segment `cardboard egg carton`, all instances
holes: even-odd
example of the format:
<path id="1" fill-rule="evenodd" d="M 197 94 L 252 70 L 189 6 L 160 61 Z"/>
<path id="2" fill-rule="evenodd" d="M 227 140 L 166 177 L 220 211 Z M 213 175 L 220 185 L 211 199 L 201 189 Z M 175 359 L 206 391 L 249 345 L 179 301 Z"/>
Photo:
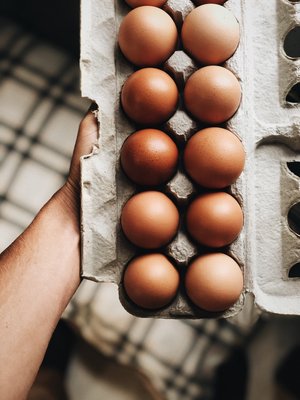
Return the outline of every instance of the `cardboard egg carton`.
<path id="1" fill-rule="evenodd" d="M 131 258 L 140 252 L 127 241 L 121 231 L 119 219 L 123 205 L 139 189 L 122 173 L 119 162 L 119 153 L 125 138 L 137 129 L 127 118 L 120 107 L 120 91 L 125 80 L 135 69 L 122 55 L 117 44 L 118 28 L 123 18 L 130 10 L 123 0 L 82 0 L 81 51 L 82 95 L 94 100 L 99 106 L 100 138 L 91 155 L 82 158 L 82 277 L 99 282 L 112 282 L 119 285 L 120 300 L 127 310 L 139 316 L 156 316 L 168 318 L 196 318 L 234 315 L 241 309 L 247 292 L 253 293 L 256 303 L 260 308 L 271 312 L 285 314 L 300 314 L 300 278 L 289 278 L 289 269 L 300 260 L 300 238 L 289 227 L 287 216 L 290 207 L 300 200 L 300 178 L 291 172 L 287 166 L 287 162 L 300 161 L 300 120 L 299 105 L 285 102 L 286 96 L 290 89 L 300 78 L 300 61 L 288 58 L 283 52 L 283 40 L 286 34 L 300 20 L 300 3 L 283 0 L 228 0 L 224 6 L 232 11 L 240 23 L 241 33 L 240 44 L 235 54 L 225 65 L 239 79 L 242 89 L 242 100 L 239 110 L 227 124 L 228 129 L 241 138 L 246 151 L 246 167 L 240 178 L 230 189 L 243 208 L 245 223 L 239 238 L 224 251 L 238 261 L 244 273 L 244 290 L 239 300 L 231 309 L 219 314 L 205 312 L 192 305 L 186 297 L 182 282 L 178 295 L 168 307 L 157 311 L 142 310 L 128 300 L 121 284 L 125 266 Z M 182 215 L 181 227 L 175 239 L 164 249 L 164 253 L 173 259 L 182 276 L 191 258 L 205 250 L 191 242 L 186 234 Z M 187 139 L 202 126 L 195 121 L 179 106 L 178 111 L 162 128 L 175 139 L 181 149 Z M 169 195 L 182 210 L 196 193 L 196 189 L 180 167 L 176 175 L 160 189 Z M 181 90 L 186 80 L 198 67 L 184 51 L 178 49 L 165 64 L 164 68 L 176 81 Z M 168 0 L 164 8 L 180 27 L 185 17 L 195 6 L 190 0 Z"/>

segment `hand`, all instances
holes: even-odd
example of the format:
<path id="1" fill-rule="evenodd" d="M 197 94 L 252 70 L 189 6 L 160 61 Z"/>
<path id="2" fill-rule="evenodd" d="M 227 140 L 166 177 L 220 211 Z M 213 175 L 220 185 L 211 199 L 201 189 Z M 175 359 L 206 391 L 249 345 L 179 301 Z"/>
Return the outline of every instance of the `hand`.
<path id="1" fill-rule="evenodd" d="M 92 146 L 96 142 L 98 129 L 96 118 L 90 108 L 80 125 L 71 163 L 69 175 L 66 183 L 48 202 L 40 211 L 32 223 L 0 256 L 0 335 L 1 339 L 0 354 L 0 399 L 13 400 L 17 399 L 21 400 L 25 399 L 42 360 L 53 331 L 61 315 L 80 283 L 80 223 L 79 219 L 80 199 L 80 157 L 91 152 Z"/>

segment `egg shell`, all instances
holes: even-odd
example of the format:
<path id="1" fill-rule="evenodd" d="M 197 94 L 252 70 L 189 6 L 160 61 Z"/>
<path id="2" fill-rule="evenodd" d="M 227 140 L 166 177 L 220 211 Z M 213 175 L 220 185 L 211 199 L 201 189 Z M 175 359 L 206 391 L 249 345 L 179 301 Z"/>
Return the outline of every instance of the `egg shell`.
<path id="1" fill-rule="evenodd" d="M 240 140 L 232 133 L 229 130 L 217 127 L 211 127 L 199 131 L 190 138 L 184 150 L 184 166 L 189 176 L 198 184 L 207 188 L 213 188 L 220 189 L 228 186 L 235 182 L 243 170 L 245 161 L 245 153 L 244 148 Z"/>
<path id="2" fill-rule="evenodd" d="M 128 265 L 124 274 L 124 288 L 129 298 L 136 304 L 141 307 L 148 309 L 157 309 L 167 305 L 175 298 L 179 285 L 179 273 L 166 256 L 159 254 L 148 254 L 139 256 L 133 259 Z"/>
<path id="3" fill-rule="evenodd" d="M 173 115 L 176 110 L 179 96 L 177 87 L 173 79 L 164 71 L 154 68 L 144 68 L 135 72 L 126 80 L 121 93 L 121 100 L 122 106 L 127 116 L 137 123 L 146 126 L 152 125 L 153 126 L 159 125 L 165 122 Z"/>
<path id="4" fill-rule="evenodd" d="M 161 131 L 156 129 L 145 129 L 136 132 L 129 136 L 123 144 L 120 155 L 121 164 L 128 177 L 134 182 L 141 185 L 159 185 L 169 180 L 174 174 L 177 168 L 178 158 L 178 149 L 174 142 L 168 135 Z"/>
<path id="5" fill-rule="evenodd" d="M 159 248 L 170 242 L 177 232 L 179 224 L 179 213 L 174 203 L 163 193 L 156 191 L 146 191 L 137 194 L 129 199 L 123 208 L 121 216 L 121 226 L 126 237 L 135 245 L 147 249 L 152 249 Z"/>
<path id="6" fill-rule="evenodd" d="M 243 226 L 243 213 L 240 206 L 234 197 L 224 192 L 215 192 L 199 195 L 188 207 L 186 218 L 187 229 L 191 236 L 198 242 L 203 245 L 215 248 L 223 247 L 233 242 L 239 234 Z"/>
<path id="7" fill-rule="evenodd" d="M 125 0 L 127 4 L 134 8 L 142 6 L 152 6 L 159 7 L 163 6 L 166 2 L 166 0 Z"/>
<path id="8" fill-rule="evenodd" d="M 224 67 L 216 66 L 208 66 L 200 69 L 191 75 L 187 81 L 184 90 L 184 102 L 187 110 L 196 118 L 201 121 L 211 124 L 218 124 L 226 121 L 234 115 L 238 108 L 241 100 L 241 87 L 235 75 Z"/>
<path id="9" fill-rule="evenodd" d="M 216 4 L 205 4 L 194 9 L 185 19 L 182 27 L 181 36 L 184 48 L 187 52 L 199 62 L 205 65 L 222 63 L 232 56 L 238 46 L 240 38 L 239 25 L 234 15 L 224 7 Z"/>
<path id="10" fill-rule="evenodd" d="M 214 312 L 220 312 L 229 308 L 238 300 L 243 289 L 243 275 L 239 266 L 232 258 L 225 254 L 221 253 L 211 253 L 199 257 L 194 260 L 188 268 L 185 279 L 185 285 L 187 293 L 192 302 L 204 310 Z"/>
<path id="11" fill-rule="evenodd" d="M 167 60 L 172 54 L 176 48 L 178 37 L 177 29 L 175 24 L 171 17 L 164 11 L 159 8 L 150 6 L 143 6 L 134 9 L 126 15 L 121 24 L 119 30 L 118 42 L 122 52 L 129 61 L 138 66 L 155 66 L 160 64 Z"/>

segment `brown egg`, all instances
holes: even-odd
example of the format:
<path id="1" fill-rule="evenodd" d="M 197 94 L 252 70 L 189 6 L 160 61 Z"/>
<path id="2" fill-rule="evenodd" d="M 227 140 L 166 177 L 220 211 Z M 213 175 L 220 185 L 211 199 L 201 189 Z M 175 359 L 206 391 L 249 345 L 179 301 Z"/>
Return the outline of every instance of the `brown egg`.
<path id="1" fill-rule="evenodd" d="M 146 191 L 135 195 L 129 199 L 122 210 L 121 219 L 121 223 L 123 231 L 126 236 L 131 242 L 137 246 L 148 249 L 153 249 L 161 247 L 170 242 L 177 232 L 179 223 L 179 214 L 177 209 L 173 202 L 164 194 L 157 191 Z"/>
<path id="2" fill-rule="evenodd" d="M 232 184 L 239 176 L 244 168 L 245 154 L 243 146 L 240 140 L 232 133 L 225 129 L 217 127 L 210 127 L 202 130 L 193 135 L 188 142 L 184 151 L 184 162 L 185 168 L 190 177 L 197 183 L 208 188 L 224 188 Z"/>
<path id="3" fill-rule="evenodd" d="M 217 124 L 227 121 L 235 113 L 239 106 L 241 98 L 241 88 L 237 79 L 234 74 L 225 68 L 218 66 L 207 66 L 196 71 L 188 80 L 184 89 L 184 100 L 187 110 L 196 118 L 202 121 L 212 124 Z"/>
<path id="4" fill-rule="evenodd" d="M 226 0 L 193 0 L 196 5 L 211 4 L 217 4 L 221 5 L 225 3 Z"/>
<path id="5" fill-rule="evenodd" d="M 225 246 L 234 241 L 239 234 L 243 226 L 243 214 L 240 206 L 236 200 L 230 195 L 224 192 L 217 192 L 213 193 L 209 193 L 198 196 L 191 204 L 188 208 L 186 217 L 187 229 L 191 236 L 199 243 L 210 247 L 217 248 Z"/>
<path id="6" fill-rule="evenodd" d="M 185 284 L 188 296 L 194 304 L 203 309 L 208 311 L 217 312 L 223 311 L 229 308 L 238 300 L 243 289 L 243 274 L 238 264 L 230 257 L 221 253 L 214 253 L 201 256 L 195 259 L 188 268 L 186 273 Z"/>
<path id="7" fill-rule="evenodd" d="M 175 172 L 176 170 L 178 159 L 178 151 L 177 147 L 172 139 L 162 131 L 155 129 L 145 129 L 136 132 L 129 136 L 122 146 L 120 157 L 122 167 L 129 178 L 136 183 L 142 185 L 159 185 L 169 180 Z"/>
<path id="8" fill-rule="evenodd" d="M 161 70 L 154 68 L 145 68 L 137 71 L 130 76 L 126 81 L 122 89 L 121 98 L 122 105 L 125 112 L 132 120 L 139 124 L 146 125 L 159 125 L 166 121 L 173 115 L 176 110 L 178 101 L 178 92 L 176 84 L 168 74 Z"/>
<path id="9" fill-rule="evenodd" d="M 125 0 L 127 4 L 131 6 L 133 8 L 143 6 L 151 6 L 160 7 L 166 3 L 166 0 Z"/>
<path id="10" fill-rule="evenodd" d="M 164 11 L 159 8 L 150 6 L 143 6 L 134 9 L 126 15 L 120 26 L 118 40 L 121 50 L 127 59 L 137 66 L 153 66 L 161 64 L 169 58 L 175 50 L 177 44 L 178 36 L 176 25 L 170 16 Z"/>
<path id="11" fill-rule="evenodd" d="M 194 9 L 185 19 L 182 28 L 181 34 L 183 45 L 186 51 L 199 62 L 206 65 L 211 64 L 220 64 L 227 60 L 235 51 L 239 43 L 240 36 L 239 29 L 239 25 L 234 15 L 224 7 L 216 4 L 205 4 Z"/>
<path id="12" fill-rule="evenodd" d="M 131 300 L 139 306 L 148 309 L 157 309 L 168 305 L 176 295 L 179 285 L 179 273 L 168 259 L 163 254 L 148 254 L 137 257 L 131 261 L 125 271 L 124 278 L 124 285 L 126 293 Z"/>

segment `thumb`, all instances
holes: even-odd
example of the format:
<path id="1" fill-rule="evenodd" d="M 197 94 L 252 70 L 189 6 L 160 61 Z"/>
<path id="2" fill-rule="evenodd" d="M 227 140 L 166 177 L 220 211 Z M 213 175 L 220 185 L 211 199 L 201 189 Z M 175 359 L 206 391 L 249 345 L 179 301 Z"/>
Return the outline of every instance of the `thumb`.
<path id="1" fill-rule="evenodd" d="M 79 190 L 80 182 L 80 157 L 88 154 L 92 151 L 93 145 L 97 144 L 98 132 L 98 128 L 97 114 L 98 108 L 96 104 L 93 102 L 87 113 L 80 123 L 77 137 L 72 157 L 68 180 L 77 190 Z"/>

